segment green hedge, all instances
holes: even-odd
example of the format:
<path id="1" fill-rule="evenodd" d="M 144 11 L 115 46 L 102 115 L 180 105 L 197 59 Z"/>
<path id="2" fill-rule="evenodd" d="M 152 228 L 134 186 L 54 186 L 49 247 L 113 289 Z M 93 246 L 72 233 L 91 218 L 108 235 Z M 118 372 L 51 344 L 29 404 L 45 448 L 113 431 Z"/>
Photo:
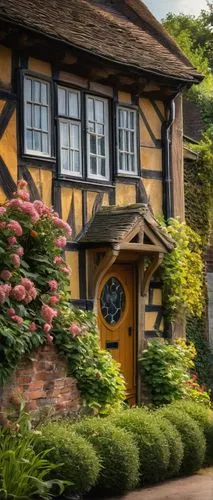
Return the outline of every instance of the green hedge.
<path id="1" fill-rule="evenodd" d="M 178 408 L 186 412 L 189 416 L 195 420 L 203 432 L 206 440 L 206 448 L 205 465 L 213 465 L 213 413 L 211 409 L 207 406 L 196 403 L 189 401 L 179 401 L 171 405 L 171 407 Z"/>
<path id="2" fill-rule="evenodd" d="M 134 489 L 139 480 L 139 455 L 138 450 L 131 435 L 124 431 L 115 427 L 108 421 L 106 419 L 102 420 L 95 418 L 87 419 L 70 427 L 78 433 L 86 438 L 94 447 L 101 462 L 101 469 L 98 481 L 96 486 L 96 490 L 108 492 L 117 492 Z"/>
<path id="3" fill-rule="evenodd" d="M 161 480 L 165 475 L 169 465 L 170 456 L 168 443 L 165 436 L 158 423 L 149 413 L 140 409 L 130 409 L 119 413 L 115 416 L 111 417 L 111 421 L 116 425 L 132 433 L 139 450 L 141 483 L 155 483 Z"/>
<path id="4" fill-rule="evenodd" d="M 165 476 L 161 479 L 166 479 L 178 476 L 183 459 L 184 453 L 184 449 L 182 441 L 181 436 L 176 427 L 167 419 L 161 418 L 154 414 L 152 417 L 156 420 L 168 443 L 170 455 L 168 467 L 166 471 Z"/>
<path id="5" fill-rule="evenodd" d="M 41 427 L 41 435 L 37 439 L 36 447 L 38 451 L 48 450 L 47 457 L 51 462 L 57 465 L 61 465 L 57 469 L 53 471 L 53 478 L 58 478 L 72 483 L 64 489 L 67 495 L 75 493 L 83 493 L 90 490 L 97 482 L 101 467 L 100 461 L 92 445 L 82 437 L 72 432 L 60 423 L 54 423 L 50 423 Z"/>
<path id="6" fill-rule="evenodd" d="M 206 444 L 204 434 L 198 425 L 186 412 L 172 406 L 172 405 L 159 410 L 156 413 L 161 416 L 170 421 L 177 429 L 181 436 L 183 444 L 184 450 L 184 454 L 182 464 L 180 470 L 180 474 L 186 475 L 191 474 L 199 469 L 203 465 L 205 456 L 206 448 Z"/>

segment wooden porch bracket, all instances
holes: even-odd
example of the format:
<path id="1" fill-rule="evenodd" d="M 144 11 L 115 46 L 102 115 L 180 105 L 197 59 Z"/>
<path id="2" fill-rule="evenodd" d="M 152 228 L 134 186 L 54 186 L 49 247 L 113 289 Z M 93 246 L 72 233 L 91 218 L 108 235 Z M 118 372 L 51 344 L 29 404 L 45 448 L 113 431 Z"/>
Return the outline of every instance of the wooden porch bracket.
<path id="1" fill-rule="evenodd" d="M 151 278 L 162 262 L 163 259 L 165 254 L 163 253 L 158 253 L 153 259 L 151 263 L 148 267 L 144 273 L 144 275 L 141 287 L 141 296 L 146 296 L 148 292 Z"/>
<path id="2" fill-rule="evenodd" d="M 112 245 L 114 246 L 110 248 L 106 251 L 105 255 L 95 271 L 94 280 L 95 287 L 94 294 L 94 307 L 93 311 L 95 314 L 97 313 L 98 297 L 99 286 L 103 277 L 111 266 L 113 265 L 118 256 L 120 252 L 120 246 L 118 245 Z"/>

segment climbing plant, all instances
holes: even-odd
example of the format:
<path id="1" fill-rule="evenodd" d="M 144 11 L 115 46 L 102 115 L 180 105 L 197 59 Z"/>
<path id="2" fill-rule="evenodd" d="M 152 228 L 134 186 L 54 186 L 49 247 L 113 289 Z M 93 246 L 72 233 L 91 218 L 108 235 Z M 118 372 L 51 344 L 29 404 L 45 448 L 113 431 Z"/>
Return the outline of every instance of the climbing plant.
<path id="1" fill-rule="evenodd" d="M 27 354 L 45 343 L 54 343 L 68 361 L 69 372 L 76 378 L 85 404 L 102 412 L 107 412 L 112 406 L 118 406 L 125 398 L 125 389 L 123 377 L 120 373 L 118 364 L 113 360 L 110 354 L 100 349 L 95 319 L 91 313 L 86 313 L 72 307 L 70 303 L 70 295 L 68 291 L 70 271 L 63 258 L 63 252 L 66 245 L 66 237 L 72 233 L 69 225 L 59 218 L 58 214 L 48 207 L 41 201 L 30 202 L 26 181 L 19 181 L 17 192 L 13 199 L 0 206 L 0 360 L 0 385 L 2 386 L 23 355 Z"/>
<path id="2" fill-rule="evenodd" d="M 203 296 L 202 292 L 203 278 L 203 264 L 202 257 L 201 238 L 186 224 L 172 218 L 168 220 L 168 224 L 165 229 L 175 242 L 175 246 L 173 250 L 165 256 L 162 265 L 162 278 L 164 305 L 166 316 L 168 320 L 177 322 L 182 319 L 191 314 L 195 314 L 201 316 L 203 308 Z"/>

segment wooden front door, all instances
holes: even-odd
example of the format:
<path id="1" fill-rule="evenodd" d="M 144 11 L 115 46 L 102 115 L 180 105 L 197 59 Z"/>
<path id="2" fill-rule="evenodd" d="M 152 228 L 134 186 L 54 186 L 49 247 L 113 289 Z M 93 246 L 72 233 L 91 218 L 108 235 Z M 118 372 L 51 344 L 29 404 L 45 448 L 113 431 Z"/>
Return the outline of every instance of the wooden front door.
<path id="1" fill-rule="evenodd" d="M 108 350 L 112 354 L 113 358 L 121 364 L 121 369 L 126 381 L 127 389 L 127 398 L 130 404 L 134 404 L 136 395 L 136 343 L 135 314 L 135 287 L 135 271 L 133 265 L 123 264 L 117 264 L 112 266 L 105 276 L 101 283 L 98 296 L 98 319 L 101 338 L 101 344 L 103 348 Z"/>

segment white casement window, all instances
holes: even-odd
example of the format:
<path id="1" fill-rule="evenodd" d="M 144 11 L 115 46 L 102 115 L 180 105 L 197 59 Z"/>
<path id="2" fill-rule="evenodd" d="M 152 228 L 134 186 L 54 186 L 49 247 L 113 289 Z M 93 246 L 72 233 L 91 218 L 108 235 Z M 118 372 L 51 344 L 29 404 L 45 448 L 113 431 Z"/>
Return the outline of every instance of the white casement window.
<path id="1" fill-rule="evenodd" d="M 73 176 L 82 176 L 82 162 L 81 139 L 81 131 L 80 92 L 74 90 L 61 87 L 58 87 L 58 116 L 64 118 L 59 118 L 59 130 L 60 152 L 60 169 L 62 174 Z"/>
<path id="2" fill-rule="evenodd" d="M 109 180 L 109 111 L 108 100 L 97 97 L 86 95 L 86 116 L 87 138 L 87 176 L 92 179 L 105 180 Z"/>
<path id="3" fill-rule="evenodd" d="M 117 111 L 117 136 L 118 158 L 118 172 L 127 175 L 137 175 L 138 173 L 137 143 L 137 115 L 136 111 L 122 106 L 118 106 Z"/>
<path id="4" fill-rule="evenodd" d="M 24 78 L 24 152 L 27 154 L 45 157 L 50 157 L 51 155 L 50 122 L 50 86 L 49 82 L 35 78 L 26 75 Z"/>

